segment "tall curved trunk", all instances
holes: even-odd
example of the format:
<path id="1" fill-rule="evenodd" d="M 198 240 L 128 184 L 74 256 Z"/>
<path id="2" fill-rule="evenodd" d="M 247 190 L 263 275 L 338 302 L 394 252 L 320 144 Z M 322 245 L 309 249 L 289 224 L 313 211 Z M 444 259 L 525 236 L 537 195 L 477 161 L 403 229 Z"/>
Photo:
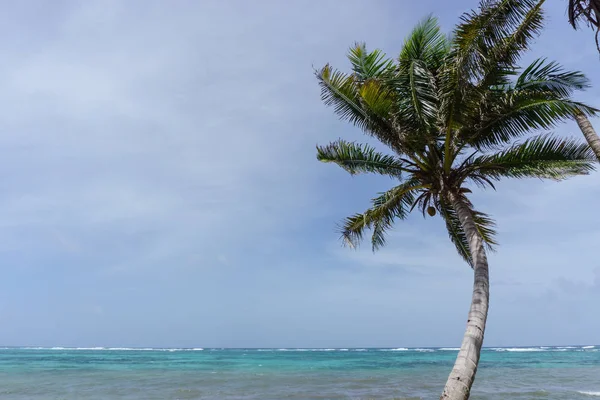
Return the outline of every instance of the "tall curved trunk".
<path id="1" fill-rule="evenodd" d="M 585 138 L 599 160 L 600 160 L 600 138 L 595 131 L 588 118 L 582 113 L 575 113 L 574 117 Z"/>
<path id="2" fill-rule="evenodd" d="M 440 399 L 445 400 L 465 400 L 469 398 L 471 388 L 473 384 L 477 370 L 484 334 L 487 317 L 489 300 L 489 278 L 487 258 L 483 244 L 483 240 L 475 224 L 472 213 L 465 200 L 460 195 L 450 194 L 449 199 L 455 210 L 469 242 L 469 248 L 473 259 L 474 281 L 471 306 L 469 311 L 466 330 L 463 339 L 461 347 Z"/>

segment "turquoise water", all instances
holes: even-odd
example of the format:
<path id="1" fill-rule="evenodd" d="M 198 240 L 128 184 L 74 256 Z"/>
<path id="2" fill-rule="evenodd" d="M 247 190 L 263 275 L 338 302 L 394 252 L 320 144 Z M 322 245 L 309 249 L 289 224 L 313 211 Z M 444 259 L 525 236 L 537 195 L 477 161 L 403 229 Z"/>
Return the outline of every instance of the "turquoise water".
<path id="1" fill-rule="evenodd" d="M 64 400 L 70 399 L 287 399 L 437 399 L 457 353 L 456 349 L 148 349 L 133 349 L 1 348 L 0 353 L 0 399 Z M 484 350 L 471 399 L 600 399 L 600 346 L 568 346 L 564 347 L 494 348 Z"/>

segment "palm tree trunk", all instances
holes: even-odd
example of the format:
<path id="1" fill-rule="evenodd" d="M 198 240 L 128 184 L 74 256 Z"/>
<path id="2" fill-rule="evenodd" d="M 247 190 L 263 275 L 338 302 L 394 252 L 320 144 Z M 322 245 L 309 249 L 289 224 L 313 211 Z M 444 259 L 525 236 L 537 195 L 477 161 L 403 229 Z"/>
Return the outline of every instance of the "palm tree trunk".
<path id="1" fill-rule="evenodd" d="M 595 131 L 588 118 L 582 113 L 575 113 L 574 117 L 585 138 L 599 160 L 600 160 L 600 138 Z"/>
<path id="2" fill-rule="evenodd" d="M 459 353 L 440 399 L 445 400 L 468 400 L 475 377 L 482 347 L 488 310 L 489 296 L 489 278 L 487 258 L 483 244 L 483 240 L 475 224 L 471 210 L 462 195 L 450 194 L 449 199 L 455 210 L 469 242 L 469 248 L 473 259 L 474 283 L 471 304 L 467 322 L 467 326 Z"/>

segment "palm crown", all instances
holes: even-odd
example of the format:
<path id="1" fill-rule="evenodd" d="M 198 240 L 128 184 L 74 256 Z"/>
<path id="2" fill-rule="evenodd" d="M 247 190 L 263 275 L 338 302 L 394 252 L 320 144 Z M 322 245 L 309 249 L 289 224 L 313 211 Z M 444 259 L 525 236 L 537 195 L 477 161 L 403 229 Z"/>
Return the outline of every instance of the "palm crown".
<path id="1" fill-rule="evenodd" d="M 582 73 L 565 71 L 559 64 L 540 58 L 525 68 L 518 67 L 518 61 L 542 27 L 542 1 L 520 0 L 505 0 L 496 2 L 484 1 L 480 10 L 465 14 L 451 37 L 443 35 L 435 18 L 429 17 L 415 27 L 406 40 L 397 59 L 388 59 L 380 50 L 368 51 L 364 44 L 356 44 L 348 53 L 353 72 L 344 73 L 327 65 L 316 73 L 321 87 L 322 100 L 342 118 L 354 124 L 389 148 L 390 154 L 379 153 L 373 146 L 339 140 L 317 148 L 319 161 L 336 163 L 351 174 L 372 173 L 390 176 L 400 183 L 374 198 L 369 210 L 346 218 L 341 227 L 342 236 L 349 245 L 357 246 L 367 229 L 372 229 L 372 245 L 374 250 L 385 244 L 385 234 L 396 219 L 403 219 L 415 208 L 431 215 L 438 213 L 445 221 L 449 234 L 459 253 L 467 262 L 472 263 L 467 237 L 457 215 L 458 203 L 468 208 L 484 242 L 490 247 L 495 244 L 493 222 L 487 215 L 476 210 L 468 199 L 469 185 L 494 188 L 494 182 L 504 178 L 545 178 L 559 180 L 574 175 L 587 173 L 594 168 L 594 156 L 588 145 L 574 140 L 543 134 L 516 141 L 531 132 L 550 129 L 578 112 L 593 116 L 598 111 L 571 98 L 574 91 L 587 88 L 589 82 Z"/>

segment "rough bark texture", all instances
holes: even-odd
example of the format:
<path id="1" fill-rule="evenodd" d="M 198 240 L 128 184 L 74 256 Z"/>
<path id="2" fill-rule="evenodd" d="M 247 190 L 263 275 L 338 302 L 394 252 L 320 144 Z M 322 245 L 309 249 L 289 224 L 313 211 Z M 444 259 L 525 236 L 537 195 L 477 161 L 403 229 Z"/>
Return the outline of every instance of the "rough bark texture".
<path id="1" fill-rule="evenodd" d="M 588 143 L 596 155 L 600 161 L 600 138 L 594 129 L 589 120 L 585 115 L 580 113 L 575 113 L 574 117 Z"/>
<path id="2" fill-rule="evenodd" d="M 474 382 L 483 342 L 488 310 L 489 296 L 489 276 L 487 259 L 482 238 L 477 229 L 471 212 L 465 201 L 459 195 L 451 195 L 450 200 L 455 208 L 460 221 L 469 241 L 469 248 L 473 257 L 474 281 L 472 300 L 468 317 L 466 330 L 460 350 L 443 392 L 440 400 L 465 400 L 469 398 L 471 388 Z"/>

